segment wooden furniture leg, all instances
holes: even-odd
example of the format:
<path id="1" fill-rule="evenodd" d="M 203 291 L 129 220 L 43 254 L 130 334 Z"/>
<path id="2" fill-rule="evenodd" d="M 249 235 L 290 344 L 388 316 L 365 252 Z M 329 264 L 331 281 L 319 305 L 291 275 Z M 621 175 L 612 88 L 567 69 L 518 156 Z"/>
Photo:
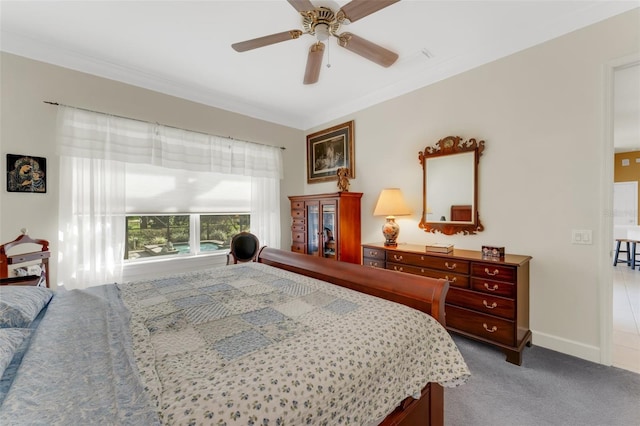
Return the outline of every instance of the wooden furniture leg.
<path id="1" fill-rule="evenodd" d="M 616 239 L 616 246 L 614 258 L 613 266 L 617 266 L 618 263 L 623 261 L 619 257 L 621 253 L 626 255 L 626 259 L 624 262 L 628 265 L 626 266 L 635 267 L 635 241 L 634 244 L 634 249 L 632 253 L 631 248 L 631 240 L 619 238 L 620 239 Z M 626 250 L 621 249 L 621 243 L 625 243 Z"/>

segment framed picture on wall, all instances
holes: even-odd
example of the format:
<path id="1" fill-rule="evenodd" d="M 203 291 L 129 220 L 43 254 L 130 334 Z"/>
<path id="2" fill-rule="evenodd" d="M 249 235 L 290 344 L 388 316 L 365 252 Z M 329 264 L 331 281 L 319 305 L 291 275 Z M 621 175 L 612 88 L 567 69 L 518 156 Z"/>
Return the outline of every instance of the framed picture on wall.
<path id="1" fill-rule="evenodd" d="M 337 170 L 341 168 L 347 168 L 349 172 L 348 178 L 355 178 L 354 132 L 354 120 L 311 134 L 307 136 L 307 183 L 314 183 L 333 180 L 338 180 Z"/>
<path id="2" fill-rule="evenodd" d="M 46 158 L 25 155 L 7 154 L 7 192 L 46 193 Z"/>

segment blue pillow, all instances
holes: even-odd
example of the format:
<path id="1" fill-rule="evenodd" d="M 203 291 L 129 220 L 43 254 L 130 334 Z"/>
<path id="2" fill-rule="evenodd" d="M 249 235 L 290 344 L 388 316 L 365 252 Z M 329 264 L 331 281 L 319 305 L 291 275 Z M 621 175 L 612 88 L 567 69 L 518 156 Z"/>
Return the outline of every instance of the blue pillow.
<path id="1" fill-rule="evenodd" d="M 54 293 L 48 288 L 29 286 L 0 286 L 0 328 L 28 328 L 32 322 L 43 308 L 48 303 Z"/>

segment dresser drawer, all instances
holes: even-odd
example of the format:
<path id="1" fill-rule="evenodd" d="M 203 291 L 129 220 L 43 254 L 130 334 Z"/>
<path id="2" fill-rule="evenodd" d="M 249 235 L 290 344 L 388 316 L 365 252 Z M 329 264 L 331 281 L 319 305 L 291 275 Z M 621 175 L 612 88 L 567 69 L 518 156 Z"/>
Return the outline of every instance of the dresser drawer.
<path id="1" fill-rule="evenodd" d="M 514 284 L 507 282 L 503 282 L 479 278 L 471 277 L 471 288 L 476 291 L 503 297 L 514 298 L 516 293 Z"/>
<path id="2" fill-rule="evenodd" d="M 305 224 L 303 223 L 296 223 L 294 222 L 291 227 L 292 232 L 303 232 L 304 234 L 305 228 Z"/>
<path id="3" fill-rule="evenodd" d="M 295 243 L 299 243 L 304 244 L 305 240 L 305 233 L 303 232 L 292 232 L 292 241 L 295 245 Z"/>
<path id="4" fill-rule="evenodd" d="M 451 287 L 446 297 L 446 303 L 472 309 L 476 311 L 498 316 L 507 319 L 515 319 L 515 305 L 514 300 L 475 292 Z"/>
<path id="5" fill-rule="evenodd" d="M 434 269 L 424 268 L 407 264 L 404 264 L 387 262 L 386 268 L 391 270 L 425 276 L 435 278 L 440 278 L 448 280 L 451 287 L 469 288 L 469 280 L 468 276 L 445 271 Z"/>
<path id="6" fill-rule="evenodd" d="M 383 250 L 372 248 L 367 247 L 363 247 L 363 257 L 366 258 L 382 260 L 384 264 L 385 256 L 385 251 Z"/>
<path id="7" fill-rule="evenodd" d="M 363 265 L 373 267 L 385 269 L 385 264 L 384 260 L 381 260 L 377 258 L 365 257 L 363 259 Z"/>
<path id="8" fill-rule="evenodd" d="M 515 322 L 461 308 L 447 304 L 445 307 L 447 327 L 465 332 L 484 339 L 509 346 L 515 346 Z"/>
<path id="9" fill-rule="evenodd" d="M 304 210 L 304 201 L 292 201 L 291 204 L 291 209 L 294 210 Z"/>
<path id="10" fill-rule="evenodd" d="M 393 252 L 389 251 L 387 261 L 397 263 L 408 264 L 416 266 L 422 266 L 433 269 L 436 269 L 453 272 L 460 274 L 469 274 L 469 262 L 464 260 L 447 258 L 446 256 L 433 256 L 400 252 Z"/>
<path id="11" fill-rule="evenodd" d="M 305 250 L 305 245 L 302 243 L 296 243 L 294 242 L 291 247 L 291 251 L 304 254 Z"/>
<path id="12" fill-rule="evenodd" d="M 291 215 L 294 220 L 296 219 L 300 219 L 304 220 L 305 216 L 305 211 L 303 210 L 291 210 Z"/>
<path id="13" fill-rule="evenodd" d="M 493 264 L 473 263 L 472 266 L 472 274 L 474 277 L 478 277 L 502 281 L 515 282 L 517 277 L 516 267 L 513 267 Z"/>

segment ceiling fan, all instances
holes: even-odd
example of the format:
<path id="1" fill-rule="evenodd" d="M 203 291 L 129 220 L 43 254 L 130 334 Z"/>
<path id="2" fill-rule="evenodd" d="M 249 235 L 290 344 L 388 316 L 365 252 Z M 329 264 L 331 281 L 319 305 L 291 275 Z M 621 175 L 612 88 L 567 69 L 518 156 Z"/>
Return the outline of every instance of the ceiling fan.
<path id="1" fill-rule="evenodd" d="M 325 46 L 323 42 L 331 36 L 336 37 L 338 45 L 380 65 L 384 67 L 389 67 L 399 58 L 396 53 L 349 32 L 338 33 L 342 24 L 354 22 L 401 0 L 352 0 L 334 13 L 331 9 L 324 7 L 316 7 L 308 0 L 286 0 L 301 14 L 303 31 L 297 29 L 269 35 L 232 44 L 232 48 L 238 52 L 242 52 L 297 38 L 304 34 L 309 34 L 316 37 L 317 41 L 311 46 L 309 50 L 303 84 L 313 84 L 318 81 Z"/>

